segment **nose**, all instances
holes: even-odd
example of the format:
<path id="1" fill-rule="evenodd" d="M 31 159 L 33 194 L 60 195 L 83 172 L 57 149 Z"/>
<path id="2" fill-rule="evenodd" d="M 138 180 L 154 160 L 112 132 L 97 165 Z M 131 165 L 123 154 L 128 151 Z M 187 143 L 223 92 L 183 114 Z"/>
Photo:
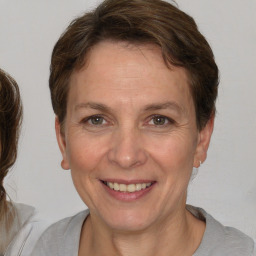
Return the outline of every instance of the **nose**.
<path id="1" fill-rule="evenodd" d="M 144 164 L 147 160 L 147 156 L 146 152 L 143 147 L 143 144 L 141 134 L 135 129 L 125 129 L 127 130 L 122 130 L 116 131 L 114 135 L 113 133 L 112 141 L 110 149 L 108 153 L 108 157 L 109 161 L 116 165 L 117 165 L 123 169 L 131 169 Z"/>

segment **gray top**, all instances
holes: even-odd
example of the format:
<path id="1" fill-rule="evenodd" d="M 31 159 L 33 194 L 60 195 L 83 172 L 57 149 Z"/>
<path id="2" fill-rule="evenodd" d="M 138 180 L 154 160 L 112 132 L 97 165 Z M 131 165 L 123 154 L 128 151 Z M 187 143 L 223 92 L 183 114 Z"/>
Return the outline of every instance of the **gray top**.
<path id="1" fill-rule="evenodd" d="M 199 247 L 196 251 L 193 256 L 243 256 L 256 256 L 255 245 L 251 238 L 234 228 L 224 226 L 217 221 L 210 215 L 206 213 L 203 209 L 190 206 L 187 206 L 187 209 L 198 218 L 206 221 L 206 229 L 203 238 Z M 31 256 L 47 256 L 51 255 L 60 256 L 77 256 L 78 254 L 81 228 L 85 219 L 89 215 L 89 210 L 85 210 L 72 217 L 66 218 L 56 223 L 49 227 L 39 240 Z"/>
<path id="2" fill-rule="evenodd" d="M 39 222 L 39 221 L 36 216 L 34 208 L 30 206 L 22 204 L 15 203 L 13 204 L 17 212 L 17 213 L 21 227 L 19 231 L 15 236 L 12 241 L 7 248 L 6 252 L 5 252 L 4 256 L 30 256 L 34 247 L 36 243 L 46 226 L 43 222 Z"/>

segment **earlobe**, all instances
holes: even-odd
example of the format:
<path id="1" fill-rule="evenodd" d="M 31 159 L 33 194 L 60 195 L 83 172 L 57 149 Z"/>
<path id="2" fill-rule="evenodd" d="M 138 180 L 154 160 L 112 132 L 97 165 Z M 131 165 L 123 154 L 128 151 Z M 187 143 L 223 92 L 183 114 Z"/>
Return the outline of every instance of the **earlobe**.
<path id="1" fill-rule="evenodd" d="M 68 170 L 70 169 L 69 164 L 66 153 L 66 146 L 65 135 L 62 133 L 61 128 L 61 126 L 58 117 L 56 117 L 55 120 L 55 128 L 56 136 L 59 148 L 61 152 L 62 156 L 61 167 L 66 170 Z"/>
<path id="2" fill-rule="evenodd" d="M 197 168 L 200 167 L 201 163 L 202 163 L 206 160 L 207 156 L 207 153 L 211 138 L 213 130 L 214 124 L 214 115 L 213 115 L 202 130 L 199 133 L 198 142 L 194 158 L 194 162 L 193 166 Z"/>

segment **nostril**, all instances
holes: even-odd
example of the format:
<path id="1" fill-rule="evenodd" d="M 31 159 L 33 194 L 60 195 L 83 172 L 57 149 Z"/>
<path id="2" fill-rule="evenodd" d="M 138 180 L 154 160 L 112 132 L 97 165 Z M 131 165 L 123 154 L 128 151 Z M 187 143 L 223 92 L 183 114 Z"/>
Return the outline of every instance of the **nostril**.
<path id="1" fill-rule="evenodd" d="M 135 131 L 130 131 L 129 134 L 126 130 L 125 134 L 119 135 L 121 136 L 116 136 L 112 138 L 111 147 L 108 153 L 108 160 L 113 164 L 120 166 L 121 168 L 128 169 L 133 168 L 140 165 L 144 163 L 147 158 L 145 153 L 143 149 L 143 147 L 141 147 L 139 138 L 135 136 Z"/>

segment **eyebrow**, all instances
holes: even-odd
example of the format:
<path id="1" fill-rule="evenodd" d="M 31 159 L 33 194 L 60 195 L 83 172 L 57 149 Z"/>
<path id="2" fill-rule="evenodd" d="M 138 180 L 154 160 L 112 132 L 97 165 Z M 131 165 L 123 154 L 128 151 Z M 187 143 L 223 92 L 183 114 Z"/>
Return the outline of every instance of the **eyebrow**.
<path id="1" fill-rule="evenodd" d="M 154 104 L 150 104 L 145 107 L 144 110 L 147 111 L 151 111 L 165 109 L 171 109 L 175 110 L 179 112 L 182 112 L 183 108 L 180 106 L 175 102 L 168 101 L 168 102 Z"/>
<path id="2" fill-rule="evenodd" d="M 104 104 L 91 102 L 87 102 L 89 103 L 82 103 L 78 104 L 75 106 L 75 110 L 82 108 L 89 108 L 99 110 L 106 112 L 108 112 L 112 109 L 110 108 Z"/>
<path id="3" fill-rule="evenodd" d="M 168 101 L 168 102 L 152 104 L 149 104 L 144 107 L 144 111 L 152 111 L 164 109 L 170 109 L 175 110 L 179 112 L 182 112 L 182 107 L 180 106 L 175 102 Z M 106 105 L 101 103 L 89 102 L 87 103 L 82 103 L 78 104 L 75 106 L 75 110 L 82 108 L 89 108 L 102 111 L 105 112 L 111 112 L 112 108 L 111 108 Z"/>

